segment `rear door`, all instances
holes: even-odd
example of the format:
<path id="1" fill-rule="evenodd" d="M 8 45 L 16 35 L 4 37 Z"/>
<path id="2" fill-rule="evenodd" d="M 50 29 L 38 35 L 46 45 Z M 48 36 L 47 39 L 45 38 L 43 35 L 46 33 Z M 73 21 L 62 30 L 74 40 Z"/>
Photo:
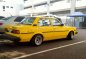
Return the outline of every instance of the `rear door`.
<path id="1" fill-rule="evenodd" d="M 53 38 L 52 36 L 53 34 L 52 33 L 53 27 L 52 29 L 51 23 L 49 18 L 41 18 L 38 22 L 38 26 L 40 27 L 38 27 L 40 32 L 42 32 L 44 37 L 44 40 L 49 40 Z"/>

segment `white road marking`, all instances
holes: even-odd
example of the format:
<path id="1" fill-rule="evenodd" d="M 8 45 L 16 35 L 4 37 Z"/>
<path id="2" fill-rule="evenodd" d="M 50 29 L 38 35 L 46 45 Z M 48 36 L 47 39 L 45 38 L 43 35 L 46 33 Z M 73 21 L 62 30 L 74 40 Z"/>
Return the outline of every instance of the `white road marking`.
<path id="1" fill-rule="evenodd" d="M 67 47 L 75 45 L 86 42 L 86 40 L 84 41 L 82 41 L 70 44 L 58 47 L 54 48 L 41 51 L 29 54 L 18 57 L 14 58 L 11 59 L 19 59 L 31 56 L 43 53 L 55 50 Z"/>

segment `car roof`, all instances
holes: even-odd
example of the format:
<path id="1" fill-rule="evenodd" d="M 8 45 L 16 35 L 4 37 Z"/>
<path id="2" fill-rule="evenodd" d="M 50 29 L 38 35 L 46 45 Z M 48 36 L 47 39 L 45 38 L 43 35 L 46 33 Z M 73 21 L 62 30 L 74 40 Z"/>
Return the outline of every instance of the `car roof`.
<path id="1" fill-rule="evenodd" d="M 59 19 L 61 20 L 62 19 L 56 16 L 49 16 L 45 15 L 41 16 L 42 15 L 36 16 L 31 16 L 27 15 L 25 16 L 11 16 L 14 17 L 31 17 L 42 18 L 48 18 Z"/>
<path id="2" fill-rule="evenodd" d="M 44 18 L 56 18 L 61 19 L 59 17 L 49 16 L 24 16 L 27 17 L 33 17 Z"/>

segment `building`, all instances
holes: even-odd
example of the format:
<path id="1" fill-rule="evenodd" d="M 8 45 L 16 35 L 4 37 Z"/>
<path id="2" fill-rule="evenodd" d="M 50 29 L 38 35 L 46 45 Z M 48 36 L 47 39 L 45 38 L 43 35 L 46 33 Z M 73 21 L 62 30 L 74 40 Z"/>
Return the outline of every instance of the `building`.
<path id="1" fill-rule="evenodd" d="M 28 15 L 33 13 L 34 14 L 39 15 L 43 15 L 47 14 L 47 7 L 48 9 L 47 5 L 47 1 L 49 0 L 0 0 L 0 16 L 5 16 L 5 17 L 9 16 L 22 15 Z M 66 19 L 66 16 L 70 14 L 70 12 L 71 0 L 50 0 L 50 9 L 49 7 L 50 14 L 53 14 L 58 16 L 62 18 L 62 19 Z M 81 13 L 86 14 L 86 10 L 85 12 L 86 9 L 85 6 L 86 8 L 86 2 L 85 4 L 86 0 L 76 0 L 76 13 L 78 11 L 79 12 L 83 12 Z M 63 22 L 66 22 L 66 20 L 63 20 Z M 32 7 L 33 5 L 33 9 Z"/>
<path id="2" fill-rule="evenodd" d="M 71 6 L 71 0 L 50 0 L 50 9 L 49 7 L 50 14 L 53 14 L 58 16 L 62 18 L 63 19 L 65 19 L 63 21 L 65 24 L 67 16 L 70 14 Z M 24 5 L 24 10 L 23 10 L 19 13 L 22 15 L 23 14 L 24 15 L 28 15 L 32 13 L 38 15 L 43 15 L 47 14 L 47 7 L 48 9 L 47 5 L 47 1 L 49 0 L 30 0 L 32 1 L 28 0 Z M 86 14 L 86 0 L 76 0 L 76 7 L 75 5 L 76 9 L 75 7 L 76 10 L 74 11 L 79 12 L 83 12 L 81 13 Z M 34 6 L 34 8 L 32 8 L 32 3 Z"/>
<path id="3" fill-rule="evenodd" d="M 51 1 L 50 8 L 50 13 L 53 14 L 60 16 L 62 16 L 70 14 L 70 12 L 71 0 L 49 0 Z M 34 2 L 33 1 L 34 9 L 34 13 L 41 14 L 46 14 L 47 10 L 47 0 L 39 1 L 41 0 L 33 0 Z M 76 11 L 77 11 L 81 12 L 86 13 L 85 8 L 86 10 L 85 6 L 86 8 L 86 2 L 85 4 L 86 0 L 76 0 Z M 24 12 L 31 13 L 32 9 L 31 8 L 31 2 L 32 1 L 28 0 L 27 4 L 25 4 L 25 9 L 21 12 Z"/>
<path id="4" fill-rule="evenodd" d="M 0 0 L 0 16 L 6 16 L 4 17 L 12 16 L 19 15 L 19 12 L 24 9 L 24 1 L 22 0 Z"/>

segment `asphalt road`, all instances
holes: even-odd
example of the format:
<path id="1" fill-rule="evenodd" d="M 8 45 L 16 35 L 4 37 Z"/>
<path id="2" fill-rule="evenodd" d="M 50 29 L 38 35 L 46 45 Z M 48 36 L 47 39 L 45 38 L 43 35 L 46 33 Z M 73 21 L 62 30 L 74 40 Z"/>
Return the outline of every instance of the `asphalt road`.
<path id="1" fill-rule="evenodd" d="M 80 29 L 79 28 L 78 33 L 74 38 L 74 40 L 70 40 L 62 39 L 51 41 L 45 42 L 40 46 L 32 46 L 28 43 L 24 43 L 16 45 L 14 44 L 0 44 L 0 59 L 86 59 L 86 29 Z"/>

